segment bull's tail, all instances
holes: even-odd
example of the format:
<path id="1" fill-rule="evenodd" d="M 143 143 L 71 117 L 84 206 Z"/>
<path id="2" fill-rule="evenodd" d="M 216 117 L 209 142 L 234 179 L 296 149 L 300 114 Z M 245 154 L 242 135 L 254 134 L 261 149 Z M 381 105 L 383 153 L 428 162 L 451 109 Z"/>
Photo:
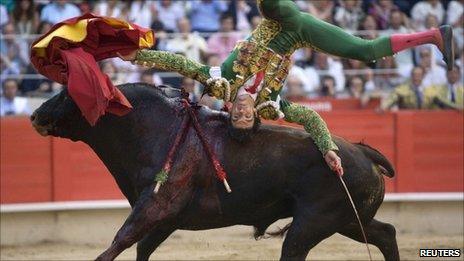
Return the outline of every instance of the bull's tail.
<path id="1" fill-rule="evenodd" d="M 377 150 L 368 145 L 361 142 L 362 143 L 356 143 L 357 146 L 362 150 L 365 155 L 375 163 L 382 174 L 387 176 L 391 178 L 395 176 L 395 171 L 392 165 L 384 155 L 383 155 Z"/>

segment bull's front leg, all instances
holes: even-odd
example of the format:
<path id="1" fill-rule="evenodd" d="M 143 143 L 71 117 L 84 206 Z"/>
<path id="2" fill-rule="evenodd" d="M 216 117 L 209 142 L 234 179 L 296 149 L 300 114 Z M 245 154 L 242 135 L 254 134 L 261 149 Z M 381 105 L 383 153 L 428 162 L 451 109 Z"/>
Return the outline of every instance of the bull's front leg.
<path id="1" fill-rule="evenodd" d="M 165 184 L 156 195 L 153 192 L 153 186 L 146 188 L 140 197 L 128 218 L 117 233 L 110 247 L 95 260 L 114 260 L 121 252 L 130 247 L 144 237 L 151 233 L 156 233 L 157 228 L 163 229 L 165 225 L 170 224 L 177 218 L 177 214 L 186 206 L 191 198 L 193 189 L 190 184 L 180 187 L 173 184 Z"/>

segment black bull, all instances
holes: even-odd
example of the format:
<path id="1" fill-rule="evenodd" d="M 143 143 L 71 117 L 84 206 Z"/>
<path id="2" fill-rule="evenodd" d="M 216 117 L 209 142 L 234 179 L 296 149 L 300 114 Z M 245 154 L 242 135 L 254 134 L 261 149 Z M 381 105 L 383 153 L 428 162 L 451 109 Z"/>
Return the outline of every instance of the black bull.
<path id="1" fill-rule="evenodd" d="M 116 235 L 112 245 L 97 259 L 112 260 L 124 250 L 137 242 L 137 260 L 147 260 L 154 250 L 177 229 L 192 230 L 203 230 L 240 224 L 254 226 L 256 238 L 263 235 L 270 224 L 281 218 L 293 217 L 283 244 L 281 259 L 304 260 L 310 249 L 329 236 L 338 233 L 358 241 L 363 241 L 360 230 L 347 197 L 336 175 L 330 171 L 317 148 L 304 131 L 285 127 L 263 125 L 250 142 L 238 143 L 226 135 L 227 114 L 203 108 L 198 109 L 197 115 L 208 140 L 228 174 L 228 180 L 233 192 L 228 194 L 221 183 L 216 179 L 214 170 L 194 129 L 190 127 L 184 143 L 179 147 L 168 181 L 161 188 L 158 194 L 153 193 L 155 175 L 162 167 L 169 149 L 179 129 L 184 113 L 178 90 L 168 87 L 157 87 L 141 84 L 126 84 L 119 87 L 135 107 L 127 116 L 119 117 L 109 114 L 102 117 L 96 126 L 92 127 L 84 120 L 75 104 L 65 90 L 43 104 L 31 117 L 34 126 L 40 134 L 57 136 L 85 142 L 93 149 L 114 177 L 119 187 L 130 203 L 132 212 Z M 394 226 L 372 219 L 384 198 L 384 179 L 382 173 L 391 177 L 395 173 L 389 162 L 380 153 L 366 145 L 350 143 L 334 136 L 345 171 L 344 178 L 356 204 L 366 231 L 368 242 L 378 247 L 387 260 L 399 260 Z"/>

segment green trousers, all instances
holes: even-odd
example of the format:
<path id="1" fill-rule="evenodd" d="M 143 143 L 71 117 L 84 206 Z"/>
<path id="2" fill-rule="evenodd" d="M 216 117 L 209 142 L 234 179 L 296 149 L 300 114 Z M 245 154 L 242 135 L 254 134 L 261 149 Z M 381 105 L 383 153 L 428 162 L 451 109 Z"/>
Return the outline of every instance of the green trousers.
<path id="1" fill-rule="evenodd" d="M 373 61 L 380 58 L 393 55 L 390 41 L 390 37 L 381 37 L 374 40 L 366 40 L 352 35 L 346 32 L 341 28 L 315 18 L 309 14 L 300 11 L 295 3 L 290 0 L 258 0 L 258 5 L 261 12 L 264 17 L 279 22 L 282 28 L 281 32 L 267 45 L 272 49 L 280 53 L 287 53 L 294 46 L 299 43 L 306 46 L 310 46 L 316 50 L 340 57 L 366 61 Z"/>

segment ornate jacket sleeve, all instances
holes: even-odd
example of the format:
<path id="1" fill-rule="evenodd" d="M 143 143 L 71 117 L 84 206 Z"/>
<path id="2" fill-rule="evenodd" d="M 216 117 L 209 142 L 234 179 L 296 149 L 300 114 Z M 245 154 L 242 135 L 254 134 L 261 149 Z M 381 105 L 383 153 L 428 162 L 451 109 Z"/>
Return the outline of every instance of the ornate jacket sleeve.
<path id="1" fill-rule="evenodd" d="M 289 122 L 293 122 L 304 126 L 304 129 L 308 132 L 318 148 L 324 156 L 330 150 L 338 150 L 337 145 L 333 141 L 330 134 L 326 124 L 323 120 L 318 113 L 311 109 L 299 104 L 292 103 L 282 100 L 280 103 L 285 117 L 284 119 Z"/>
<path id="2" fill-rule="evenodd" d="M 204 65 L 189 59 L 184 56 L 164 51 L 160 51 L 143 49 L 138 51 L 134 63 L 163 70 L 171 72 L 176 72 L 186 77 L 188 77 L 198 81 L 203 84 L 206 84 L 206 81 L 210 78 L 209 73 L 209 66 Z"/>

